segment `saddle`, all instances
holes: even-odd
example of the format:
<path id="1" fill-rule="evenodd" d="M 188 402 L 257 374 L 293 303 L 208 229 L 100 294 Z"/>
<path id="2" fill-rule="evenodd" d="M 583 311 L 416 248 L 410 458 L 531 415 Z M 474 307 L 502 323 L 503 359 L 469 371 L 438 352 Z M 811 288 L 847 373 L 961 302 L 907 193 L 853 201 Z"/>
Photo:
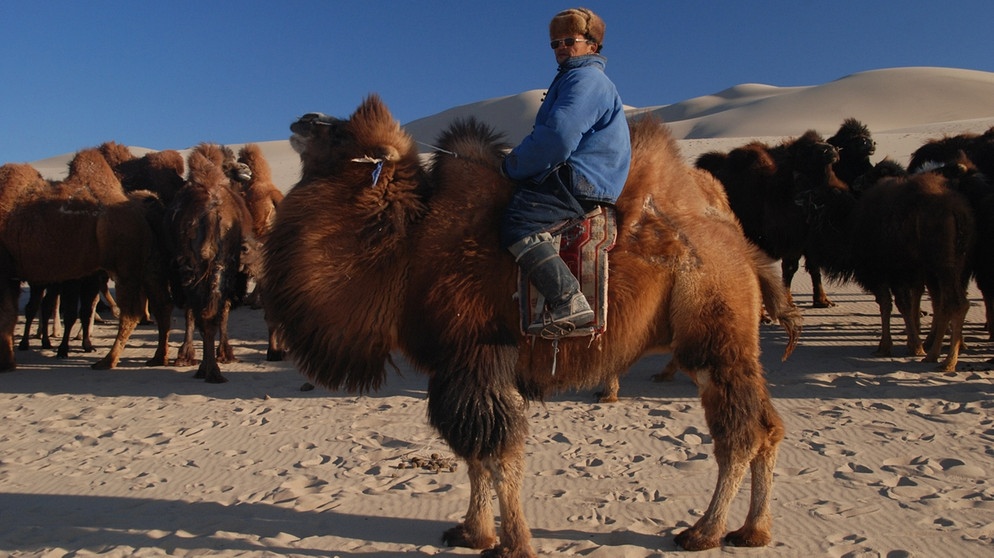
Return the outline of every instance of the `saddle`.
<path id="1" fill-rule="evenodd" d="M 615 246 L 617 235 L 617 225 L 614 207 L 600 206 L 590 212 L 578 223 L 572 223 L 557 231 L 553 231 L 553 242 L 558 243 L 560 255 L 580 284 L 581 290 L 594 312 L 595 318 L 590 324 L 578 327 L 565 337 L 599 336 L 607 330 L 608 280 L 608 252 Z M 545 299 L 519 269 L 518 280 L 518 295 L 521 333 L 525 334 L 529 325 L 539 320 L 544 309 Z"/>

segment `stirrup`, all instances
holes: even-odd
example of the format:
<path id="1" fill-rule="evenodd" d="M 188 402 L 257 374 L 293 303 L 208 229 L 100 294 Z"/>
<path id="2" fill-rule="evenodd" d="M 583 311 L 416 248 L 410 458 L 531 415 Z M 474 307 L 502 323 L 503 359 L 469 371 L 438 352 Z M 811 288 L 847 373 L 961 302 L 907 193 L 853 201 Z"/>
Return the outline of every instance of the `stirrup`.
<path id="1" fill-rule="evenodd" d="M 550 315 L 547 311 L 542 313 L 542 321 L 532 323 L 527 329 L 528 335 L 536 335 L 547 340 L 553 340 L 567 336 L 575 330 L 576 326 L 573 322 L 566 320 L 562 320 L 557 322 L 552 321 Z"/>
<path id="2" fill-rule="evenodd" d="M 595 319 L 595 314 L 587 303 L 586 299 L 582 293 L 575 293 L 570 299 L 556 308 L 552 309 L 546 308 L 541 315 L 541 321 L 533 322 L 527 329 L 527 334 L 537 335 L 545 339 L 551 340 L 570 335 L 577 327 L 590 323 Z"/>

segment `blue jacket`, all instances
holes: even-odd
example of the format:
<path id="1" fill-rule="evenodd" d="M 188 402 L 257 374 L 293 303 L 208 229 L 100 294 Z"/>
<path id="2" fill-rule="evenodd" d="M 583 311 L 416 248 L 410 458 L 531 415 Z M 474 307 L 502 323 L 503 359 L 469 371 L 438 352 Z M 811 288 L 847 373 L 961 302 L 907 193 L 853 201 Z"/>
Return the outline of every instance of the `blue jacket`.
<path id="1" fill-rule="evenodd" d="M 568 58 L 561 66 L 537 113 L 533 131 L 505 157 L 504 171 L 512 180 L 541 182 L 565 162 L 574 169 L 573 195 L 580 199 L 614 203 L 620 195 L 629 171 L 631 159 L 631 141 L 621 99 L 615 86 L 604 72 L 606 58 L 593 54 Z"/>

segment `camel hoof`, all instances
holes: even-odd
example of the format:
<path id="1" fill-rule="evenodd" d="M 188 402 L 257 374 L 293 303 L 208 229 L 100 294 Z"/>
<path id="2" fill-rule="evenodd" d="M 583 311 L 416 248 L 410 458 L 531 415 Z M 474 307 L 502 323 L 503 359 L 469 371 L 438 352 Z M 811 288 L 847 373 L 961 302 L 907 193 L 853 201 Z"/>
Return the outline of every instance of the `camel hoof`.
<path id="1" fill-rule="evenodd" d="M 145 362 L 145 366 L 150 366 L 148 367 L 157 366 L 167 366 L 168 364 L 167 359 L 161 356 L 155 356 Z"/>
<path id="2" fill-rule="evenodd" d="M 181 357 L 173 360 L 173 366 L 178 367 L 185 367 L 194 366 L 200 363 L 195 359 Z"/>
<path id="3" fill-rule="evenodd" d="M 269 349 L 267 352 L 266 360 L 270 362 L 278 362 L 283 361 L 286 355 L 286 352 L 282 350 L 275 350 Z"/>
<path id="4" fill-rule="evenodd" d="M 727 544 L 740 547 L 761 547 L 769 545 L 772 539 L 770 532 L 764 529 L 748 529 L 744 527 L 728 534 L 725 538 Z"/>
<path id="5" fill-rule="evenodd" d="M 814 301 L 811 308 L 831 308 L 836 306 L 836 304 L 828 299 L 818 301 Z"/>
<path id="6" fill-rule="evenodd" d="M 489 549 L 493 548 L 497 541 L 496 536 L 482 536 L 474 535 L 468 531 L 464 524 L 460 524 L 455 527 L 449 529 L 444 532 L 442 538 L 444 543 L 449 546 L 479 549 Z"/>
<path id="7" fill-rule="evenodd" d="M 720 537 L 716 536 L 705 537 L 695 528 L 691 527 L 676 535 L 675 540 L 676 544 L 685 550 L 694 551 L 704 550 L 714 548 L 720 546 Z"/>
<path id="8" fill-rule="evenodd" d="M 109 370 L 113 368 L 115 364 L 110 359 L 106 358 L 99 360 L 91 365 L 91 369 L 96 370 Z"/>
<path id="9" fill-rule="evenodd" d="M 18 350 L 22 351 L 26 351 L 29 350 L 29 343 L 25 341 L 21 341 L 18 346 Z"/>
<path id="10" fill-rule="evenodd" d="M 594 395 L 598 403 L 615 403 L 619 400 L 616 394 L 609 394 L 605 392 L 596 392 Z"/>

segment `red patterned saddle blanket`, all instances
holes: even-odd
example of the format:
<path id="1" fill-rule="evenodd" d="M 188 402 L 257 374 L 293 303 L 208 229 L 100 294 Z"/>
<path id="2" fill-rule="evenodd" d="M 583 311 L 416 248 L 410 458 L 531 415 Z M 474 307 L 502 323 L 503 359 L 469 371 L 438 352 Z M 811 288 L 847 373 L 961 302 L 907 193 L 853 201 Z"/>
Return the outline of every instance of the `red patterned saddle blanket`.
<path id="1" fill-rule="evenodd" d="M 582 290 L 595 314 L 594 321 L 573 331 L 566 337 L 596 336 L 605 332 L 607 327 L 608 287 L 608 253 L 615 245 L 617 234 L 617 224 L 613 207 L 600 206 L 591 211 L 582 222 L 555 233 L 554 241 L 559 243 L 560 255 L 574 275 L 578 278 Z M 539 319 L 544 308 L 545 299 L 519 270 L 518 281 L 518 296 L 521 319 L 520 327 L 523 334 L 528 326 Z"/>

